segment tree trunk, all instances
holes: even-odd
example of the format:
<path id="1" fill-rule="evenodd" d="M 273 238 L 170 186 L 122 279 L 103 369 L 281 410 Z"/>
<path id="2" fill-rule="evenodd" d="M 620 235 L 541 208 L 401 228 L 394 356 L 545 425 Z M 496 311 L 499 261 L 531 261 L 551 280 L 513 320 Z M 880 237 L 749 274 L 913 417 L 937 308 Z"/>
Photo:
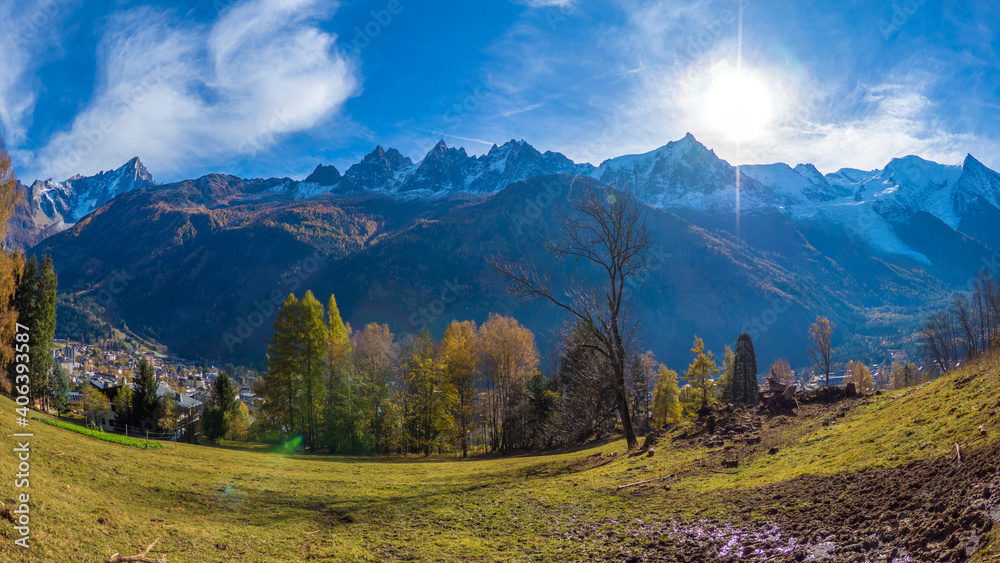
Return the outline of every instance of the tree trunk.
<path id="1" fill-rule="evenodd" d="M 627 444 L 628 450 L 637 447 L 638 443 L 632 423 L 625 394 L 620 390 L 616 390 L 618 404 L 618 408 Z"/>
<path id="2" fill-rule="evenodd" d="M 467 451 L 468 433 L 464 419 L 463 418 L 462 427 L 462 431 L 463 435 L 462 440 L 462 457 L 465 458 L 468 456 Z"/>

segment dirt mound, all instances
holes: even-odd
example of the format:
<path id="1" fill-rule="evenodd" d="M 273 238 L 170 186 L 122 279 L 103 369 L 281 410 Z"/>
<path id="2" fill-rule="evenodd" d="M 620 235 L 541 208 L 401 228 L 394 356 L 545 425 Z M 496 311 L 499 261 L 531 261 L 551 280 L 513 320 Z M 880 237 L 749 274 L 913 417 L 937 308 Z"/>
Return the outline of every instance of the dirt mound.
<path id="1" fill-rule="evenodd" d="M 776 523 L 794 536 L 814 541 L 825 535 L 836 539 L 842 553 L 869 553 L 883 544 L 905 550 L 918 560 L 961 561 L 979 549 L 982 536 L 993 527 L 1000 501 L 1000 443 L 961 453 L 961 463 L 956 455 L 943 456 L 892 469 L 873 469 L 833 476 L 805 476 L 755 491 L 745 502 L 744 506 L 770 506 L 767 511 Z"/>
<path id="2" fill-rule="evenodd" d="M 883 561 L 887 562 L 964 561 L 980 549 L 984 537 L 1000 520 L 1000 443 L 963 451 L 960 463 L 956 455 L 938 457 L 897 468 L 864 470 L 856 473 L 827 476 L 804 476 L 751 491 L 734 491 L 727 501 L 735 517 L 727 521 L 712 520 L 646 523 L 629 532 L 635 539 L 649 540 L 643 549 L 623 551 L 617 558 L 623 561 L 683 561 L 688 563 L 718 561 Z"/>

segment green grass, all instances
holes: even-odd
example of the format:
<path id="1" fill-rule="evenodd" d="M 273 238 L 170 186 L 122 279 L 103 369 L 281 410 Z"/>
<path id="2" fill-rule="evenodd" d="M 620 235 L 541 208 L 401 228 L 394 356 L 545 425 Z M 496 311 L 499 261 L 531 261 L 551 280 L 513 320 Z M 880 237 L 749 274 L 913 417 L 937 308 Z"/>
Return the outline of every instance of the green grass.
<path id="1" fill-rule="evenodd" d="M 103 441 L 141 449 L 158 449 L 163 447 L 163 444 L 159 442 L 133 438 L 91 429 L 74 424 L 48 419 L 44 419 L 44 423 Z"/>
<path id="2" fill-rule="evenodd" d="M 647 540 L 619 533 L 637 523 L 725 515 L 732 494 L 805 474 L 829 474 L 871 467 L 888 467 L 925 457 L 947 454 L 957 441 L 974 448 L 982 424 L 989 440 L 997 437 L 1000 390 L 1000 361 L 991 360 L 921 387 L 869 399 L 827 428 L 818 421 L 765 428 L 765 439 L 781 440 L 780 454 L 753 456 L 733 476 L 703 470 L 713 452 L 700 447 L 660 445 L 653 457 L 626 457 L 620 440 L 549 454 L 463 460 L 452 458 L 375 458 L 281 455 L 262 445 L 210 447 L 171 443 L 160 449 L 140 450 L 94 440 L 31 421 L 32 549 L 27 552 L 12 545 L 12 528 L 0 520 L 0 561 L 58 562 L 106 561 L 114 552 L 131 555 L 159 538 L 154 554 L 165 554 L 170 562 L 429 561 L 613 561 L 624 547 L 642 547 Z M 15 456 L 0 451 L 1 500 L 10 504 Z M 14 402 L 0 397 L 0 430 L 6 435 L 21 431 L 14 424 Z M 660 477 L 665 481 L 619 492 L 617 485 Z M 977 554 L 979 562 L 994 556 L 995 545 Z"/>

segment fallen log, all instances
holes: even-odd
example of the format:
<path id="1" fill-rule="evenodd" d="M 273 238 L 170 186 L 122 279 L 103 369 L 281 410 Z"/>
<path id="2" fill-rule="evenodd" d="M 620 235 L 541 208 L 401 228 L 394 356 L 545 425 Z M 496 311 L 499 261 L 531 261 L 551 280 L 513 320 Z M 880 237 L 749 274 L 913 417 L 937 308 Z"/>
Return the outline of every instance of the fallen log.
<path id="1" fill-rule="evenodd" d="M 130 556 L 122 556 L 118 553 L 113 554 L 109 560 L 109 563 L 126 562 L 157 563 L 168 563 L 166 555 L 162 556 L 160 559 L 156 559 L 149 557 L 150 550 L 160 541 L 157 539 L 147 546 L 141 553 Z"/>
<path id="2" fill-rule="evenodd" d="M 657 478 L 654 478 L 640 481 L 618 486 L 616 490 L 620 490 L 632 487 L 657 481 L 661 481 L 666 479 L 669 477 L 661 477 Z"/>

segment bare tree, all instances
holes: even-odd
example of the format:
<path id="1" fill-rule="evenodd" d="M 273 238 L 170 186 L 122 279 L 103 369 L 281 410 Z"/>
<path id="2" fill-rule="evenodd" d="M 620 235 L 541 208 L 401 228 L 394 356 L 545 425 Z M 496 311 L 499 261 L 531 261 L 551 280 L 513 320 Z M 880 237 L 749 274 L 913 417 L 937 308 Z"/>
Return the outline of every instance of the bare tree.
<path id="1" fill-rule="evenodd" d="M 550 301 L 573 315 L 593 336 L 595 344 L 586 344 L 608 361 L 610 369 L 606 374 L 613 389 L 627 444 L 630 449 L 638 445 L 631 418 L 625 380 L 628 359 L 634 356 L 640 333 L 639 317 L 629 308 L 627 281 L 633 276 L 640 276 L 649 269 L 650 234 L 634 193 L 607 188 L 587 187 L 572 199 L 571 212 L 560 215 L 557 219 L 558 239 L 546 243 L 546 248 L 561 259 L 581 261 L 596 268 L 600 282 L 591 283 L 575 280 L 562 292 L 553 289 L 550 277 L 529 266 L 495 258 L 491 259 L 491 265 L 510 279 L 512 293 L 521 297 L 539 297 Z"/>
<path id="2" fill-rule="evenodd" d="M 833 326 L 827 317 L 817 316 L 816 322 L 811 325 L 809 330 L 811 342 L 808 351 L 810 357 L 815 364 L 824 372 L 826 379 L 826 386 L 830 387 L 830 380 L 832 353 L 833 349 L 831 343 Z"/>
<path id="3" fill-rule="evenodd" d="M 958 363 L 960 358 L 959 347 L 959 331 L 951 315 L 946 310 L 939 310 L 930 315 L 925 326 L 920 333 L 920 342 L 922 351 L 925 357 L 931 361 L 936 372 L 944 373 L 954 368 Z"/>
<path id="4" fill-rule="evenodd" d="M 606 374 L 612 371 L 607 359 L 595 350 L 596 340 L 588 329 L 580 323 L 564 329 L 560 358 L 555 373 L 561 392 L 561 398 L 554 418 L 552 431 L 562 443 L 579 443 L 592 438 L 599 438 L 613 431 L 617 421 L 618 406 L 610 379 Z"/>
<path id="5" fill-rule="evenodd" d="M 782 358 L 777 358 L 770 368 L 769 375 L 777 381 L 786 385 L 790 385 L 794 384 L 794 373 L 788 361 Z"/>

